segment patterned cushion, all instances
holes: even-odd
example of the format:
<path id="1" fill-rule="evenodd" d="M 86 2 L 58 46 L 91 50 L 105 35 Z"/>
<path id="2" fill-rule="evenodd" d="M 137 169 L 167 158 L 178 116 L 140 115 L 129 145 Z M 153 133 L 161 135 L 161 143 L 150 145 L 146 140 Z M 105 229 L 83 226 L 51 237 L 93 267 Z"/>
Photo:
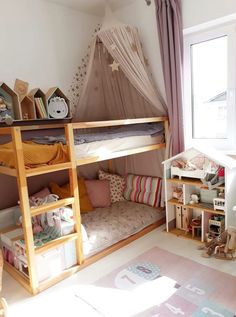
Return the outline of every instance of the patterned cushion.
<path id="1" fill-rule="evenodd" d="M 160 207 L 161 199 L 161 192 L 162 182 L 161 178 L 148 176 L 141 176 L 130 174 L 128 174 L 126 178 L 126 183 L 124 192 L 124 196 L 126 200 L 128 200 L 132 201 L 149 205 L 155 207 Z"/>
<path id="2" fill-rule="evenodd" d="M 100 180 L 108 180 L 110 181 L 110 185 L 111 201 L 112 203 L 124 200 L 123 193 L 125 182 L 125 181 L 124 177 L 114 174 L 107 173 L 101 170 L 99 170 L 98 176 Z"/>

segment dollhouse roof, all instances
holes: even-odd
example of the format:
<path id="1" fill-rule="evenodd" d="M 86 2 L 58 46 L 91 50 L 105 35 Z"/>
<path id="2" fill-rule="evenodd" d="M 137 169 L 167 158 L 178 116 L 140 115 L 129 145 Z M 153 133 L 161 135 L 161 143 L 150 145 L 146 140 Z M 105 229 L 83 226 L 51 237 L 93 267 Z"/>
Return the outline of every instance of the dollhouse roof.
<path id="1" fill-rule="evenodd" d="M 232 169 L 236 168 L 236 160 L 224 154 L 223 153 L 212 148 L 208 148 L 204 147 L 205 148 L 197 147 L 192 147 L 162 162 L 163 164 L 167 164 L 176 159 L 179 158 L 183 157 L 187 159 L 191 159 L 196 156 L 200 154 L 204 155 L 204 156 L 218 164 L 222 166 L 227 168 Z"/>

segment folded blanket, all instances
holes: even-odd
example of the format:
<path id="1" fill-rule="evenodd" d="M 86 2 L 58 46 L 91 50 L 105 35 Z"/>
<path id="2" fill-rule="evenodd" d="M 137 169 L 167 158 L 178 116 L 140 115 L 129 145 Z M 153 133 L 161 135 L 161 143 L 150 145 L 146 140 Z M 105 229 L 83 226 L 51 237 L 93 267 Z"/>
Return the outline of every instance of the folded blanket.
<path id="1" fill-rule="evenodd" d="M 37 144 L 33 142 L 23 142 L 23 151 L 24 155 L 25 165 L 28 168 L 44 165 L 50 165 L 62 163 L 68 161 L 67 146 L 60 144 L 62 143 L 58 143 L 51 145 L 43 145 Z M 15 160 L 14 153 L 12 147 L 12 142 L 0 145 L 0 164 L 8 167 L 15 168 Z"/>

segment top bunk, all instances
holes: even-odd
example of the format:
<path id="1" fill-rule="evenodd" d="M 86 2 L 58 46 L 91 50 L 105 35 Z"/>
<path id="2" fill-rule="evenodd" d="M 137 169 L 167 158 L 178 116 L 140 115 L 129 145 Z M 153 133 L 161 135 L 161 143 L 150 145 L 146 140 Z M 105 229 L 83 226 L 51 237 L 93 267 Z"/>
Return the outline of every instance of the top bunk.
<path id="1" fill-rule="evenodd" d="M 151 118 L 125 119 L 119 120 L 100 121 L 71 123 L 67 124 L 33 125 L 0 128 L 0 135 L 3 140 L 10 136 L 11 140 L 6 142 L 1 141 L 0 150 L 0 173 L 17 177 L 19 166 L 25 166 L 25 173 L 27 177 L 48 173 L 71 168 L 75 165 L 79 166 L 92 163 L 160 149 L 165 147 L 165 142 L 168 132 L 168 117 L 153 117 Z M 59 133 L 51 135 L 51 131 L 57 131 Z M 37 132 L 37 136 L 31 136 Z"/>

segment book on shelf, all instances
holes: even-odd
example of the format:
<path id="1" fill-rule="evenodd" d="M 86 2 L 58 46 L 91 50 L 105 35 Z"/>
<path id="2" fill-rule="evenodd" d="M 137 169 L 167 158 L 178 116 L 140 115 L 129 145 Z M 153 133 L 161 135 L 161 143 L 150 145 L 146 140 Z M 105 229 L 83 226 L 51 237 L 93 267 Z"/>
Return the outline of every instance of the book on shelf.
<path id="1" fill-rule="evenodd" d="M 37 111 L 39 118 L 47 118 L 47 114 L 45 106 L 42 98 L 41 97 L 39 98 L 33 98 L 35 99 L 35 103 Z"/>

